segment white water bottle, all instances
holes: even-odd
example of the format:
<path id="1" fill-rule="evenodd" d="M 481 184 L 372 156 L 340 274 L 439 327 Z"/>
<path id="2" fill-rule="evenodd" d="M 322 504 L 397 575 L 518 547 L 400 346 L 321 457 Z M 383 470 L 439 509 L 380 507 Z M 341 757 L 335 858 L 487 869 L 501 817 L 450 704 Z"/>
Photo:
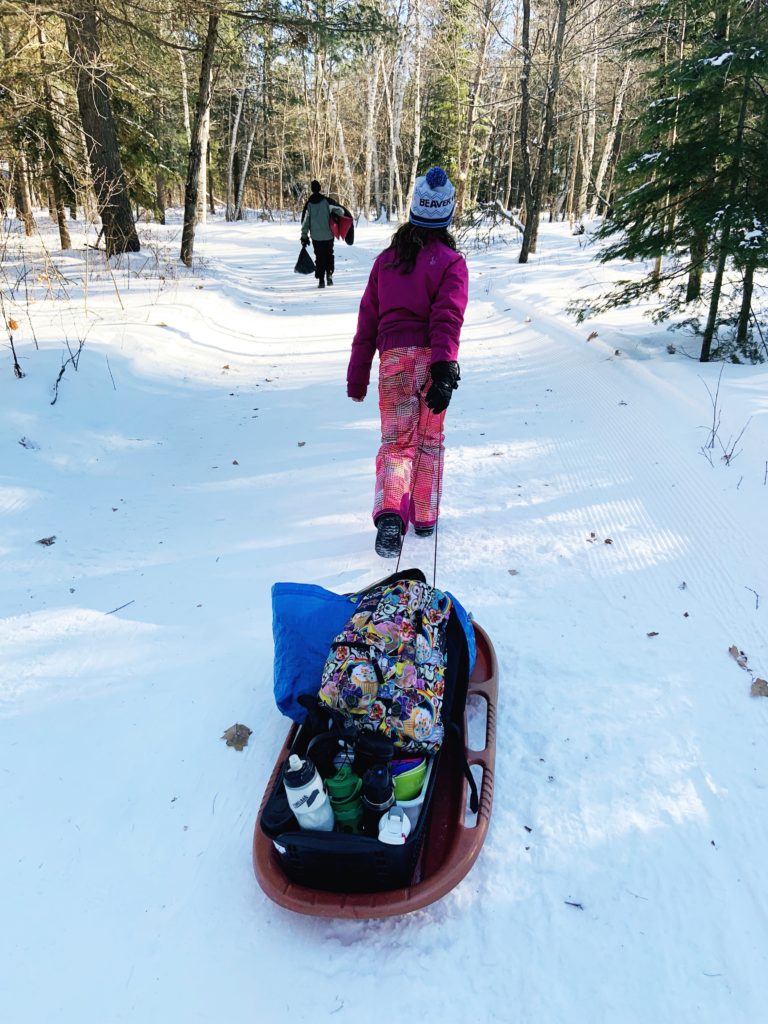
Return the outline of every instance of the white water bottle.
<path id="1" fill-rule="evenodd" d="M 323 786 L 322 780 L 310 758 L 303 759 L 292 753 L 284 766 L 284 786 L 290 808 L 302 829 L 322 831 L 332 831 L 334 827 L 334 817 L 331 805 Z"/>

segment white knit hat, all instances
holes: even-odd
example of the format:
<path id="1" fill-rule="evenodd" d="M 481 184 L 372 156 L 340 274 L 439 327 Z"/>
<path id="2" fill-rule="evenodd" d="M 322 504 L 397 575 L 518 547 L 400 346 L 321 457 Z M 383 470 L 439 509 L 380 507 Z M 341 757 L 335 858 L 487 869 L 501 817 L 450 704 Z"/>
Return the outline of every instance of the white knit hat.
<path id="1" fill-rule="evenodd" d="M 455 205 L 455 190 L 445 171 L 439 167 L 431 167 L 424 176 L 416 179 L 409 217 L 410 223 L 420 227 L 433 228 L 443 228 L 448 226 L 452 221 Z"/>

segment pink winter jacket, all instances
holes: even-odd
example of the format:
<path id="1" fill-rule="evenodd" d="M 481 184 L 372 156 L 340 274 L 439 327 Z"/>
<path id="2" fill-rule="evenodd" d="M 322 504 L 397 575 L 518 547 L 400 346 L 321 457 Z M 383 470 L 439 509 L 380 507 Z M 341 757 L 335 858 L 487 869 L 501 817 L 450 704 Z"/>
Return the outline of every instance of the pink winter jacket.
<path id="1" fill-rule="evenodd" d="M 462 325 L 468 298 L 468 275 L 464 257 L 437 239 L 430 243 L 419 253 L 413 270 L 406 275 L 393 265 L 394 251 L 388 248 L 378 256 L 373 265 L 367 286 L 361 300 L 356 331 L 347 372 L 347 391 L 350 398 L 364 398 L 366 393 L 374 354 L 398 347 L 415 346 L 430 346 L 432 351 L 431 362 L 457 359 Z"/>

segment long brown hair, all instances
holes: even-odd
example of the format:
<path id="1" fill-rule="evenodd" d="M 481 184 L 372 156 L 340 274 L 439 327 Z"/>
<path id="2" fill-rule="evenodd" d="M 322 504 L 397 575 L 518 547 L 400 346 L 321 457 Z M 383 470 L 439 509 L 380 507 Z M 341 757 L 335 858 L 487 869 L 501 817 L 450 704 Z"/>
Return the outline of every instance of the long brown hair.
<path id="1" fill-rule="evenodd" d="M 447 228 L 426 228 L 406 222 L 399 227 L 392 237 L 388 251 L 393 251 L 394 259 L 390 265 L 399 268 L 402 274 L 409 274 L 413 270 L 419 253 L 434 240 L 438 240 L 453 250 L 457 252 L 457 245 L 454 237 Z"/>

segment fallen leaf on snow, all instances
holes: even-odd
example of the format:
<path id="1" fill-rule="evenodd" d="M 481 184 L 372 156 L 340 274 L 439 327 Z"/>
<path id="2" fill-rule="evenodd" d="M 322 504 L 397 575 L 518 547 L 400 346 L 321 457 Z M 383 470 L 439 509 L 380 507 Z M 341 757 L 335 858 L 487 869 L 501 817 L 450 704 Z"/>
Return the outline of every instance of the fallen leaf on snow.
<path id="1" fill-rule="evenodd" d="M 586 341 L 590 341 L 598 337 L 598 332 L 596 331 L 592 331 L 587 337 Z"/>
<path id="2" fill-rule="evenodd" d="M 10 331 L 17 331 L 19 326 L 18 322 L 14 319 L 10 319 L 6 322 Z"/>
<path id="3" fill-rule="evenodd" d="M 42 538 L 36 541 L 36 543 L 46 546 L 50 546 L 54 544 L 56 539 L 56 535 L 53 535 L 49 537 Z"/>
<path id="4" fill-rule="evenodd" d="M 519 571 L 516 569 L 509 569 L 508 572 L 511 576 L 515 576 L 519 574 Z"/>
<path id="5" fill-rule="evenodd" d="M 302 447 L 306 445 L 306 443 L 305 441 L 301 441 L 297 443 L 298 448 L 299 447 Z"/>
<path id="6" fill-rule="evenodd" d="M 761 678 L 757 678 L 752 682 L 751 691 L 751 697 L 763 696 L 768 697 L 768 682 Z"/>
<path id="7" fill-rule="evenodd" d="M 652 631 L 647 633 L 647 637 L 654 637 L 659 635 L 660 634 L 656 631 Z"/>
<path id="8" fill-rule="evenodd" d="M 729 649 L 729 653 L 741 668 L 748 671 L 748 656 L 735 645 L 732 645 Z"/>
<path id="9" fill-rule="evenodd" d="M 239 464 L 238 460 L 234 459 L 232 463 L 234 465 L 239 465 Z"/>
<path id="10" fill-rule="evenodd" d="M 252 732 L 248 727 L 240 723 L 237 723 L 226 730 L 223 734 L 221 738 L 226 741 L 227 746 L 232 747 L 241 752 L 248 743 L 248 739 Z"/>
<path id="11" fill-rule="evenodd" d="M 224 364 L 222 368 L 226 370 L 230 369 L 230 365 L 228 364 Z"/>
<path id="12" fill-rule="evenodd" d="M 612 545 L 613 543 L 612 539 L 611 538 L 607 538 L 604 540 L 604 544 L 608 545 Z"/>

